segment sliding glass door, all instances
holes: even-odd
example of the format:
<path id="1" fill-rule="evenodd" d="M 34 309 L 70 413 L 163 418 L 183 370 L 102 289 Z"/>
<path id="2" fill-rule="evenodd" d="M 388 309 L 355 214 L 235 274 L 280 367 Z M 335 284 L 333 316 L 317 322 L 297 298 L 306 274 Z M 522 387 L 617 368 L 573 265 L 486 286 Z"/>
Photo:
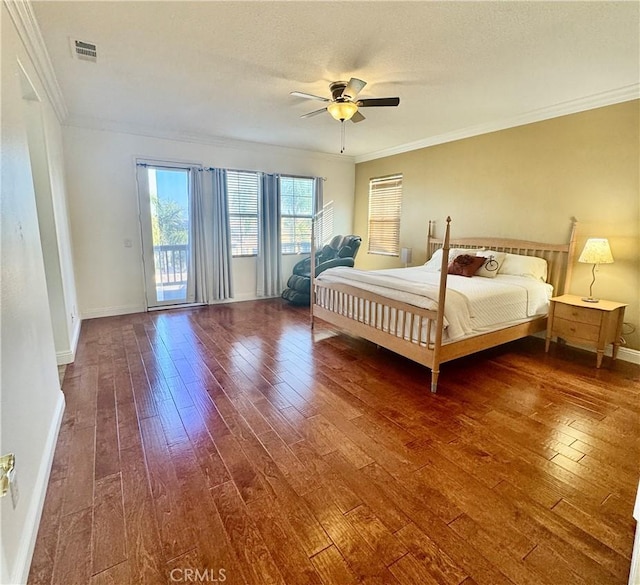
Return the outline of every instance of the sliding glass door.
<path id="1" fill-rule="evenodd" d="M 187 167 L 159 166 L 138 164 L 138 189 L 140 205 L 140 220 L 142 232 L 143 254 L 147 302 L 148 308 L 189 303 L 193 302 L 193 287 L 189 285 L 192 277 L 190 266 L 190 194 L 191 170 Z"/>

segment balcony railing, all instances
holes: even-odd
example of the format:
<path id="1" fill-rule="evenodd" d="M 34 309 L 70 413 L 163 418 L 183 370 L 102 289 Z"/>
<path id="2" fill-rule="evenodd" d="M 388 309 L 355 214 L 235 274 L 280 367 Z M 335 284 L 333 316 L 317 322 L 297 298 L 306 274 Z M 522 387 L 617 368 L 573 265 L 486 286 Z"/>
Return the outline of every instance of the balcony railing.
<path id="1" fill-rule="evenodd" d="M 154 246 L 154 256 L 156 279 L 156 284 L 163 285 L 174 284 L 178 285 L 187 283 L 188 260 L 188 245 L 164 245 Z"/>

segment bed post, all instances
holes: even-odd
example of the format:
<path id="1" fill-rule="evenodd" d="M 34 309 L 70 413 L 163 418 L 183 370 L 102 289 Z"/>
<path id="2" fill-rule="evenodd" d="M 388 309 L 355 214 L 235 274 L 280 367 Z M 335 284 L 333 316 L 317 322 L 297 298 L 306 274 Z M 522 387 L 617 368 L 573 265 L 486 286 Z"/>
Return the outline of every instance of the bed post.
<path id="1" fill-rule="evenodd" d="M 568 254 L 564 281 L 563 286 L 562 294 L 566 294 L 569 289 L 573 268 L 573 264 L 575 255 L 576 239 L 578 220 L 573 216 L 568 247 Z"/>
<path id="2" fill-rule="evenodd" d="M 447 216 L 445 232 L 443 243 L 438 302 L 438 309 L 436 323 L 436 331 L 431 379 L 431 392 L 436 393 L 440 366 L 439 357 L 441 348 L 443 332 L 446 291 L 448 260 L 450 244 L 450 228 L 451 218 Z"/>
<path id="3" fill-rule="evenodd" d="M 426 244 L 427 245 L 426 252 L 426 258 L 428 261 L 431 255 L 431 245 L 432 231 L 434 224 L 433 220 L 429 220 L 428 223 L 427 241 Z"/>

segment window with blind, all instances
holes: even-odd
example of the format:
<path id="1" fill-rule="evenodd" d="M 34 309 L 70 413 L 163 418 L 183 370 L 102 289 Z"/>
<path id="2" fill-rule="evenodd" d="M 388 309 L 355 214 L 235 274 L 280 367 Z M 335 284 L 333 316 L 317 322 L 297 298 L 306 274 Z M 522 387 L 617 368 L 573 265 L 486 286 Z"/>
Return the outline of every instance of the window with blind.
<path id="1" fill-rule="evenodd" d="M 232 253 L 233 257 L 257 255 L 258 247 L 258 202 L 259 178 L 258 173 L 254 172 L 227 170 L 227 179 L 228 203 Z"/>
<path id="2" fill-rule="evenodd" d="M 400 225 L 402 194 L 402 174 L 371 179 L 369 185 L 369 191 L 368 252 L 372 254 L 399 256 L 399 247 Z"/>
<path id="3" fill-rule="evenodd" d="M 281 205 L 281 254 L 289 254 L 310 253 L 311 247 L 311 233 L 314 193 L 314 180 L 310 178 L 305 178 L 285 176 L 280 176 Z"/>

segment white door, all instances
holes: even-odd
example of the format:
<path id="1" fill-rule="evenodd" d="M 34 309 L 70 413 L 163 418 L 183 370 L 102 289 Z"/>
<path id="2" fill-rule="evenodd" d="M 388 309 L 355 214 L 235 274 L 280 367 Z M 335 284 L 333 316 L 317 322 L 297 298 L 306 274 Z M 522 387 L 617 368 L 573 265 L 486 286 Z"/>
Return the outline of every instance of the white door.
<path id="1" fill-rule="evenodd" d="M 170 305 L 177 305 L 194 302 L 193 289 L 189 282 L 192 277 L 190 266 L 190 215 L 191 171 L 189 167 L 144 164 L 138 163 L 138 190 L 147 304 L 148 308 Z"/>

